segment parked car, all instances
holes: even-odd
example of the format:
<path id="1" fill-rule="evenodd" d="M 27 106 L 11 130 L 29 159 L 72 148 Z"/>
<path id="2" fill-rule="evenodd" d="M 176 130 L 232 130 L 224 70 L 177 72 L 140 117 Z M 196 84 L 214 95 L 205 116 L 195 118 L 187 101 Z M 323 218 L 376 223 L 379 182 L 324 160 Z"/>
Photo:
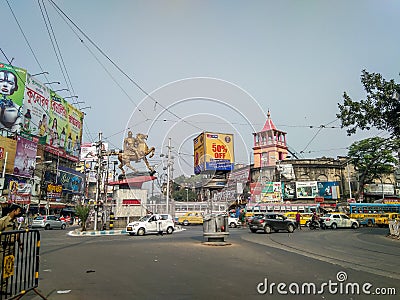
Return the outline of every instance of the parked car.
<path id="1" fill-rule="evenodd" d="M 203 221 L 204 217 L 202 212 L 188 212 L 178 218 L 178 224 L 182 224 L 182 225 L 186 226 L 190 224 L 203 224 Z"/>
<path id="2" fill-rule="evenodd" d="M 235 228 L 241 225 L 240 220 L 239 222 L 239 218 L 235 217 L 233 217 L 229 216 L 228 219 L 228 223 L 230 228 Z"/>
<path id="3" fill-rule="evenodd" d="M 147 234 L 158 233 L 158 222 L 161 222 L 161 231 L 171 235 L 174 231 L 174 221 L 171 215 L 167 214 L 154 214 L 152 215 L 147 215 L 142 217 L 137 221 L 131 222 L 126 226 L 126 230 L 129 235 L 137 235 L 141 236 Z"/>
<path id="4" fill-rule="evenodd" d="M 263 230 L 264 232 L 269 234 L 273 231 L 277 232 L 281 230 L 284 230 L 290 233 L 296 229 L 296 225 L 294 221 L 285 217 L 284 215 L 276 213 L 266 213 L 261 217 L 257 217 L 252 219 L 249 224 L 249 229 L 253 234 L 259 230 Z"/>
<path id="5" fill-rule="evenodd" d="M 320 217 L 323 221 L 325 223 L 326 227 L 329 227 L 333 229 L 340 228 L 351 228 L 355 229 L 359 227 L 359 224 L 357 220 L 351 218 L 345 214 L 343 213 L 338 213 L 334 212 L 336 213 L 330 213 L 323 215 L 325 216 Z"/>
<path id="6" fill-rule="evenodd" d="M 66 222 L 62 220 L 58 217 L 54 215 L 47 215 L 43 216 L 39 216 L 35 218 L 32 222 L 31 228 L 44 228 L 45 230 L 54 229 L 56 229 L 55 228 L 64 230 L 66 227 Z"/>

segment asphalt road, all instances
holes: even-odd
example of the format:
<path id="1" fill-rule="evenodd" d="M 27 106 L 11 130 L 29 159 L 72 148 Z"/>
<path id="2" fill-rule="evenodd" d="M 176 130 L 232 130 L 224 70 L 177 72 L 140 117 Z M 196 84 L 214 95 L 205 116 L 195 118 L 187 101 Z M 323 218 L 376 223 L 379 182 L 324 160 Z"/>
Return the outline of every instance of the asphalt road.
<path id="1" fill-rule="evenodd" d="M 93 236 L 71 237 L 61 230 L 41 231 L 39 291 L 49 299 L 267 299 L 288 299 L 292 296 L 296 299 L 398 299 L 400 291 L 400 241 L 386 238 L 387 229 L 373 228 L 362 228 L 355 230 L 340 230 L 296 231 L 292 234 L 282 232 L 268 235 L 261 232 L 254 234 L 244 228 L 230 229 L 230 235 L 226 240 L 232 245 L 224 246 L 204 246 L 201 226 L 189 226 L 185 231 L 163 236 Z M 392 288 L 396 288 L 397 296 L 388 296 L 376 295 L 377 291 L 393 292 Z M 345 288 L 357 284 L 360 288 L 360 295 L 355 295 L 350 288 L 346 293 Z M 308 288 L 312 283 L 316 288 L 315 294 L 308 293 Z M 23 298 L 30 299 L 40 299 L 30 292 Z M 278 284 L 287 284 L 279 292 L 277 289 Z M 300 292 L 294 295 L 297 285 Z M 301 288 L 305 289 L 301 296 Z M 286 291 L 288 295 L 280 295 Z M 366 292 L 361 291 L 363 286 Z"/>

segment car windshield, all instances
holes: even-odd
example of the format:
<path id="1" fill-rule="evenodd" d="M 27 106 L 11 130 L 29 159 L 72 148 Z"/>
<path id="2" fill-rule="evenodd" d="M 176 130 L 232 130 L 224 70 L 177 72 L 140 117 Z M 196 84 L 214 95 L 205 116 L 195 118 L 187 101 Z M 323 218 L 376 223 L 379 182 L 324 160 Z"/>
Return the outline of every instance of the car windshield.
<path id="1" fill-rule="evenodd" d="M 148 220 L 151 216 L 152 215 L 147 215 L 142 217 L 141 217 L 138 221 L 144 222 Z"/>
<path id="2" fill-rule="evenodd" d="M 40 216 L 39 216 L 34 219 L 35 220 L 44 220 L 44 217 Z"/>

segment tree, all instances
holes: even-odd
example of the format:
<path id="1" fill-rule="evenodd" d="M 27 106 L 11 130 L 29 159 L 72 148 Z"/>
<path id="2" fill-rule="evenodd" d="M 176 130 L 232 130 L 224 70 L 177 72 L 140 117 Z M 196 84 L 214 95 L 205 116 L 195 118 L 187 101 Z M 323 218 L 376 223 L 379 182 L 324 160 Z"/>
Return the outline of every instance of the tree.
<path id="1" fill-rule="evenodd" d="M 82 231 L 86 231 L 86 222 L 88 218 L 90 210 L 90 207 L 87 205 L 77 205 L 75 209 L 76 210 L 76 214 L 80 219 L 81 221 Z"/>
<path id="2" fill-rule="evenodd" d="M 355 142 L 349 147 L 348 155 L 359 175 L 360 191 L 363 191 L 364 185 L 366 183 L 371 182 L 375 179 L 381 179 L 382 175 L 387 175 L 393 173 L 395 166 L 398 162 L 396 158 L 393 156 L 394 150 L 398 149 L 400 145 L 396 141 L 398 140 L 384 139 L 380 137 L 374 137 Z"/>
<path id="3" fill-rule="evenodd" d="M 387 131 L 396 139 L 400 139 L 400 124 L 399 120 L 400 104 L 399 97 L 400 89 L 400 85 L 394 82 L 394 80 L 387 81 L 378 73 L 370 73 L 363 69 L 361 76 L 361 81 L 367 94 L 365 100 L 353 101 L 345 91 L 343 95 L 344 103 L 342 104 L 338 103 L 340 113 L 336 115 L 341 121 L 341 127 L 347 127 L 347 134 L 351 135 L 356 133 L 357 129 L 364 130 L 368 130 L 373 127 L 382 130 Z"/>

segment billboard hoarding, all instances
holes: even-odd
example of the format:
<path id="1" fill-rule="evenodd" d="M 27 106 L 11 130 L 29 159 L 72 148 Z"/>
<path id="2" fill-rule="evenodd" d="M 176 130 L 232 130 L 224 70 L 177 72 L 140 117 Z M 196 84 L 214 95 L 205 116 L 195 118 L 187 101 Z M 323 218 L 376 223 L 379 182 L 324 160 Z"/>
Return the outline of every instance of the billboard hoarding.
<path id="1" fill-rule="evenodd" d="M 296 197 L 299 198 L 308 198 L 312 199 L 318 196 L 318 192 L 317 181 L 306 181 L 304 182 L 296 182 Z"/>
<path id="2" fill-rule="evenodd" d="M 13 174 L 14 172 L 14 164 L 17 145 L 17 141 L 12 139 L 1 136 L 0 137 L 0 144 L 2 149 L 3 154 L 3 158 L 1 159 L 0 160 L 0 171 L 3 171 L 4 165 L 4 163 L 6 163 L 6 168 L 5 172 L 8 174 Z M 5 162 L 5 157 L 5 153 L 7 153 L 7 162 Z"/>
<path id="3" fill-rule="evenodd" d="M 32 178 L 35 167 L 36 161 L 37 147 L 37 143 L 19 136 L 17 138 L 17 143 L 15 159 L 14 164 L 14 170 L 13 174 L 15 175 Z"/>
<path id="4" fill-rule="evenodd" d="M 318 194 L 319 196 L 324 198 L 325 199 L 336 199 L 340 198 L 339 185 L 339 183 L 337 182 L 318 182 Z"/>
<path id="5" fill-rule="evenodd" d="M 194 170 L 196 175 L 204 171 L 232 171 L 234 166 L 234 154 L 233 135 L 231 134 L 204 132 L 194 139 Z"/>
<path id="6" fill-rule="evenodd" d="M 23 126 L 22 130 L 27 133 L 37 136 L 42 137 L 47 135 L 48 131 L 48 122 L 49 124 L 48 116 L 50 108 L 50 89 L 40 82 L 38 81 L 29 74 L 28 73 L 25 91 L 25 98 L 23 108 Z"/>
<path id="7" fill-rule="evenodd" d="M 0 90 L 0 106 L 1 110 L 0 119 L 0 129 L 5 129 L 12 132 L 19 132 L 22 124 L 21 109 L 23 105 L 25 85 L 27 73 L 25 69 L 20 68 L 9 65 L 8 64 L 0 63 L 0 80 L 2 84 L 2 88 Z"/>
<path id="8" fill-rule="evenodd" d="M 31 184 L 17 181 L 12 179 L 9 183 L 8 201 L 13 203 L 24 204 L 29 204 L 31 200 L 31 191 L 32 187 Z"/>

